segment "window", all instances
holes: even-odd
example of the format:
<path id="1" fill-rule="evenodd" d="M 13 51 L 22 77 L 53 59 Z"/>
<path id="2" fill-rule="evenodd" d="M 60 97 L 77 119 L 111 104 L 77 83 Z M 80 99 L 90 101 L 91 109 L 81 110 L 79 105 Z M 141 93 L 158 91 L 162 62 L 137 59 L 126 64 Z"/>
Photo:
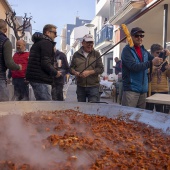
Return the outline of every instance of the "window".
<path id="1" fill-rule="evenodd" d="M 27 41 L 27 36 L 24 36 L 24 40 Z"/>

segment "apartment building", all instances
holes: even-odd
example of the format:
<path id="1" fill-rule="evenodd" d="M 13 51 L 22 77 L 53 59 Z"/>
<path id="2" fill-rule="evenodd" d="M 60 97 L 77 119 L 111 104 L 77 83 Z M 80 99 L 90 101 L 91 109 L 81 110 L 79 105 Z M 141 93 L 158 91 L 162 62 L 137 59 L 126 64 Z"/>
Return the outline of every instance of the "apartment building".
<path id="1" fill-rule="evenodd" d="M 108 0 L 103 0 L 99 2 L 96 1 L 96 15 L 92 21 L 88 20 L 85 22 L 78 26 L 75 25 L 70 34 L 70 40 L 69 49 L 67 46 L 69 45 L 64 46 L 65 51 L 67 56 L 68 62 L 70 62 L 71 58 L 75 51 L 76 51 L 81 47 L 81 43 L 84 35 L 89 33 L 93 35 L 95 40 L 94 47 L 97 50 L 102 54 L 110 48 L 113 44 L 113 25 L 109 23 L 109 19 L 110 1 Z M 107 54 L 102 57 L 105 68 L 105 73 L 108 74 L 112 74 L 113 70 L 112 65 L 113 67 L 113 51 L 109 51 Z M 62 36 L 66 35 L 66 32 L 68 32 L 68 29 L 63 29 L 63 33 Z M 63 38 L 62 40 L 62 45 L 65 40 Z"/>
<path id="2" fill-rule="evenodd" d="M 145 37 L 143 43 L 145 47 L 148 51 L 153 43 L 158 43 L 164 46 L 164 48 L 170 48 L 170 32 L 167 31 L 170 30 L 170 20 L 168 20 L 168 16 L 170 12 L 170 0 L 96 0 L 96 16 L 91 22 L 95 24 L 94 33 L 96 41 L 95 45 L 95 49 L 98 49 L 102 53 L 110 47 L 119 42 L 125 35 L 121 28 L 121 24 L 126 24 L 129 30 L 134 27 L 141 27 L 145 32 Z M 126 40 L 119 44 L 107 53 L 103 58 L 105 66 L 105 71 L 108 75 L 111 64 L 112 65 L 110 57 L 121 57 L 121 52 L 123 48 L 126 44 Z M 108 23 L 105 25 L 109 25 L 109 28 L 107 28 L 107 33 L 102 27 L 103 22 Z M 113 27 L 113 32 L 111 33 L 110 25 L 114 26 Z M 101 38 L 104 34 L 106 39 Z M 106 36 L 109 35 L 109 38 Z"/>
<path id="3" fill-rule="evenodd" d="M 79 27 L 91 22 L 91 20 L 83 19 L 78 18 L 80 17 L 76 17 L 75 22 L 74 24 L 66 24 L 64 28 L 62 30 L 61 37 L 61 41 L 60 46 L 61 44 L 61 48 L 60 50 L 68 55 L 69 55 L 73 54 L 69 52 L 73 49 L 70 48 L 70 36 L 74 28 Z"/>
<path id="4" fill-rule="evenodd" d="M 121 28 L 121 24 L 126 24 L 129 30 L 134 27 L 141 27 L 145 32 L 145 37 L 143 41 L 145 48 L 149 50 L 151 45 L 154 43 L 159 43 L 166 48 L 170 48 L 170 32 L 167 31 L 170 30 L 170 20 L 168 20 L 168 16 L 170 12 L 170 0 L 96 0 L 95 15 L 93 19 L 90 23 L 92 25 L 90 32 L 94 36 L 95 40 L 94 48 L 102 54 L 108 51 L 102 58 L 104 65 L 105 73 L 110 74 L 114 71 L 111 66 L 115 65 L 114 60 L 115 56 L 121 58 L 121 52 L 123 48 L 126 44 L 126 40 L 120 43 L 118 42 L 126 36 Z M 78 49 L 81 45 L 82 37 L 75 35 L 84 31 L 84 28 L 74 25 L 73 29 L 69 31 L 71 36 L 73 30 L 79 29 L 79 31 L 74 31 L 74 32 L 70 40 L 71 44 L 69 44 L 69 48 L 66 48 L 67 45 L 64 46 L 65 51 L 70 57 L 74 51 Z M 65 36 L 69 29 L 65 29 Z M 119 44 L 113 48 L 112 48 L 117 42 Z"/>
<path id="5" fill-rule="evenodd" d="M 95 44 L 94 48 L 99 51 L 102 56 L 102 58 L 104 66 L 104 74 L 106 74 L 108 75 L 113 73 L 113 56 L 118 57 L 117 55 L 115 56 L 113 49 L 111 49 L 114 44 L 113 33 L 114 25 L 109 22 L 110 14 L 110 0 L 96 0 L 95 17 L 92 21 L 91 24 L 92 22 L 95 26 L 93 32 L 93 34 L 95 38 Z M 105 52 L 106 54 L 104 55 L 103 55 Z M 106 52 L 107 51 L 108 51 L 107 54 Z M 110 49 L 112 50 L 109 50 Z"/>

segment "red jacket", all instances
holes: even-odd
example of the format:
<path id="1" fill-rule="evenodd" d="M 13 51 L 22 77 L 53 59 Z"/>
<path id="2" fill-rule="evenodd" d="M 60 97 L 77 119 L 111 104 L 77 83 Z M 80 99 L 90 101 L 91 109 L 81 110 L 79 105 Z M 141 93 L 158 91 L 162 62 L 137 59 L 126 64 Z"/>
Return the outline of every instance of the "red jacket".
<path id="1" fill-rule="evenodd" d="M 29 55 L 29 52 L 24 52 L 22 53 L 15 53 L 13 57 L 15 63 L 17 64 L 21 64 L 22 66 L 22 70 L 15 71 L 11 71 L 12 73 L 12 78 L 25 78 L 25 75 L 27 67 Z"/>

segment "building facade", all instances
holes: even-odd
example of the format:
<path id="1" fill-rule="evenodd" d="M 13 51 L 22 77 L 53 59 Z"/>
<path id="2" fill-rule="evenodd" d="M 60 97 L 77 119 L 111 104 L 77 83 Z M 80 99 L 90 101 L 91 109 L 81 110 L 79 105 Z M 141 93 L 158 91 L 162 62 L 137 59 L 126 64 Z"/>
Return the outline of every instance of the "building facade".
<path id="1" fill-rule="evenodd" d="M 6 13 L 10 13 L 13 12 L 13 11 L 10 5 L 7 0 L 1 0 L 0 3 L 0 18 L 5 20 L 6 18 Z M 27 51 L 29 51 L 31 46 L 32 46 L 32 40 L 31 42 L 32 32 L 32 26 L 31 26 L 24 30 L 25 34 L 23 38 L 26 42 L 27 45 L 26 46 Z M 12 28 L 8 26 L 7 29 L 8 29 L 7 32 L 7 36 L 10 40 L 12 44 L 13 52 L 13 54 L 16 50 L 16 41 L 17 41 L 13 30 Z M 17 28 L 22 25 L 23 21 L 21 16 L 16 16 L 16 18 L 15 23 Z M 21 35 L 21 33 L 22 32 L 18 31 L 18 35 Z"/>
<path id="2" fill-rule="evenodd" d="M 74 28 L 85 25 L 86 23 L 90 23 L 91 21 L 92 20 L 81 19 L 78 17 L 76 17 L 75 22 L 75 24 L 66 24 L 64 28 L 62 30 L 61 37 L 61 41 L 60 46 L 61 44 L 61 48 L 60 50 L 65 53 L 68 53 L 70 50 L 70 36 Z"/>
<path id="3" fill-rule="evenodd" d="M 126 40 L 120 43 L 119 43 L 121 39 L 126 36 L 121 28 L 121 24 L 126 24 L 129 30 L 134 27 L 141 27 L 145 32 L 145 37 L 143 43 L 146 49 L 150 50 L 150 46 L 154 43 L 159 43 L 165 48 L 170 48 L 170 32 L 167 30 L 170 30 L 170 21 L 168 18 L 170 11 L 170 0 L 96 0 L 96 15 L 92 21 L 95 26 L 93 32 L 95 39 L 95 49 L 100 51 L 101 55 L 102 54 L 109 49 L 110 49 L 103 57 L 102 56 L 105 68 L 105 73 L 110 74 L 111 70 L 111 66 L 115 64 L 113 58 L 117 57 L 121 58 L 121 54 L 123 47 L 127 44 Z M 117 43 L 119 44 L 112 49 L 112 47 Z"/>
<path id="4" fill-rule="evenodd" d="M 114 25 L 115 25 L 113 35 L 114 33 L 114 42 L 116 43 L 120 41 L 125 35 L 121 28 L 121 24 L 126 24 L 129 30 L 129 31 L 134 27 L 141 27 L 145 32 L 145 37 L 143 41 L 145 48 L 149 50 L 151 46 L 153 43 L 157 43 L 161 44 L 164 48 L 169 48 L 170 36 L 170 32 L 167 31 L 170 30 L 170 20 L 168 20 L 168 16 L 170 12 L 170 1 L 168 0 L 110 0 L 110 15 L 109 22 Z M 114 52 L 118 54 L 120 50 L 120 55 L 122 49 L 126 43 L 126 41 L 124 42 L 119 44 L 117 48 L 114 49 Z"/>
<path id="5" fill-rule="evenodd" d="M 92 22 L 95 26 L 93 32 L 95 39 L 95 44 L 94 48 L 99 51 L 102 56 L 103 54 L 102 58 L 104 66 L 104 74 L 106 74 L 108 75 L 113 73 L 113 60 L 115 53 L 114 55 L 113 49 L 111 49 L 114 43 L 113 38 L 113 31 L 114 27 L 110 22 L 109 24 L 110 12 L 110 0 L 96 0 L 95 17 L 92 21 Z"/>

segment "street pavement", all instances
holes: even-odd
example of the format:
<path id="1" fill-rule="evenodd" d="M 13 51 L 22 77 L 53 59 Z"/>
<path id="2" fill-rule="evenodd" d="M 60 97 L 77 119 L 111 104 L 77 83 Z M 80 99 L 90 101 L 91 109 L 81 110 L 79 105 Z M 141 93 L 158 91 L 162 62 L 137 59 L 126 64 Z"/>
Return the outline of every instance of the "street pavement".
<path id="1" fill-rule="evenodd" d="M 76 85 L 75 84 L 71 84 L 70 86 L 69 84 L 68 91 L 67 92 L 65 101 L 68 102 L 77 102 L 76 87 Z M 116 104 L 113 102 L 113 98 L 102 98 L 101 97 L 100 102 L 105 102 L 109 104 L 114 104 L 112 103 Z"/>

